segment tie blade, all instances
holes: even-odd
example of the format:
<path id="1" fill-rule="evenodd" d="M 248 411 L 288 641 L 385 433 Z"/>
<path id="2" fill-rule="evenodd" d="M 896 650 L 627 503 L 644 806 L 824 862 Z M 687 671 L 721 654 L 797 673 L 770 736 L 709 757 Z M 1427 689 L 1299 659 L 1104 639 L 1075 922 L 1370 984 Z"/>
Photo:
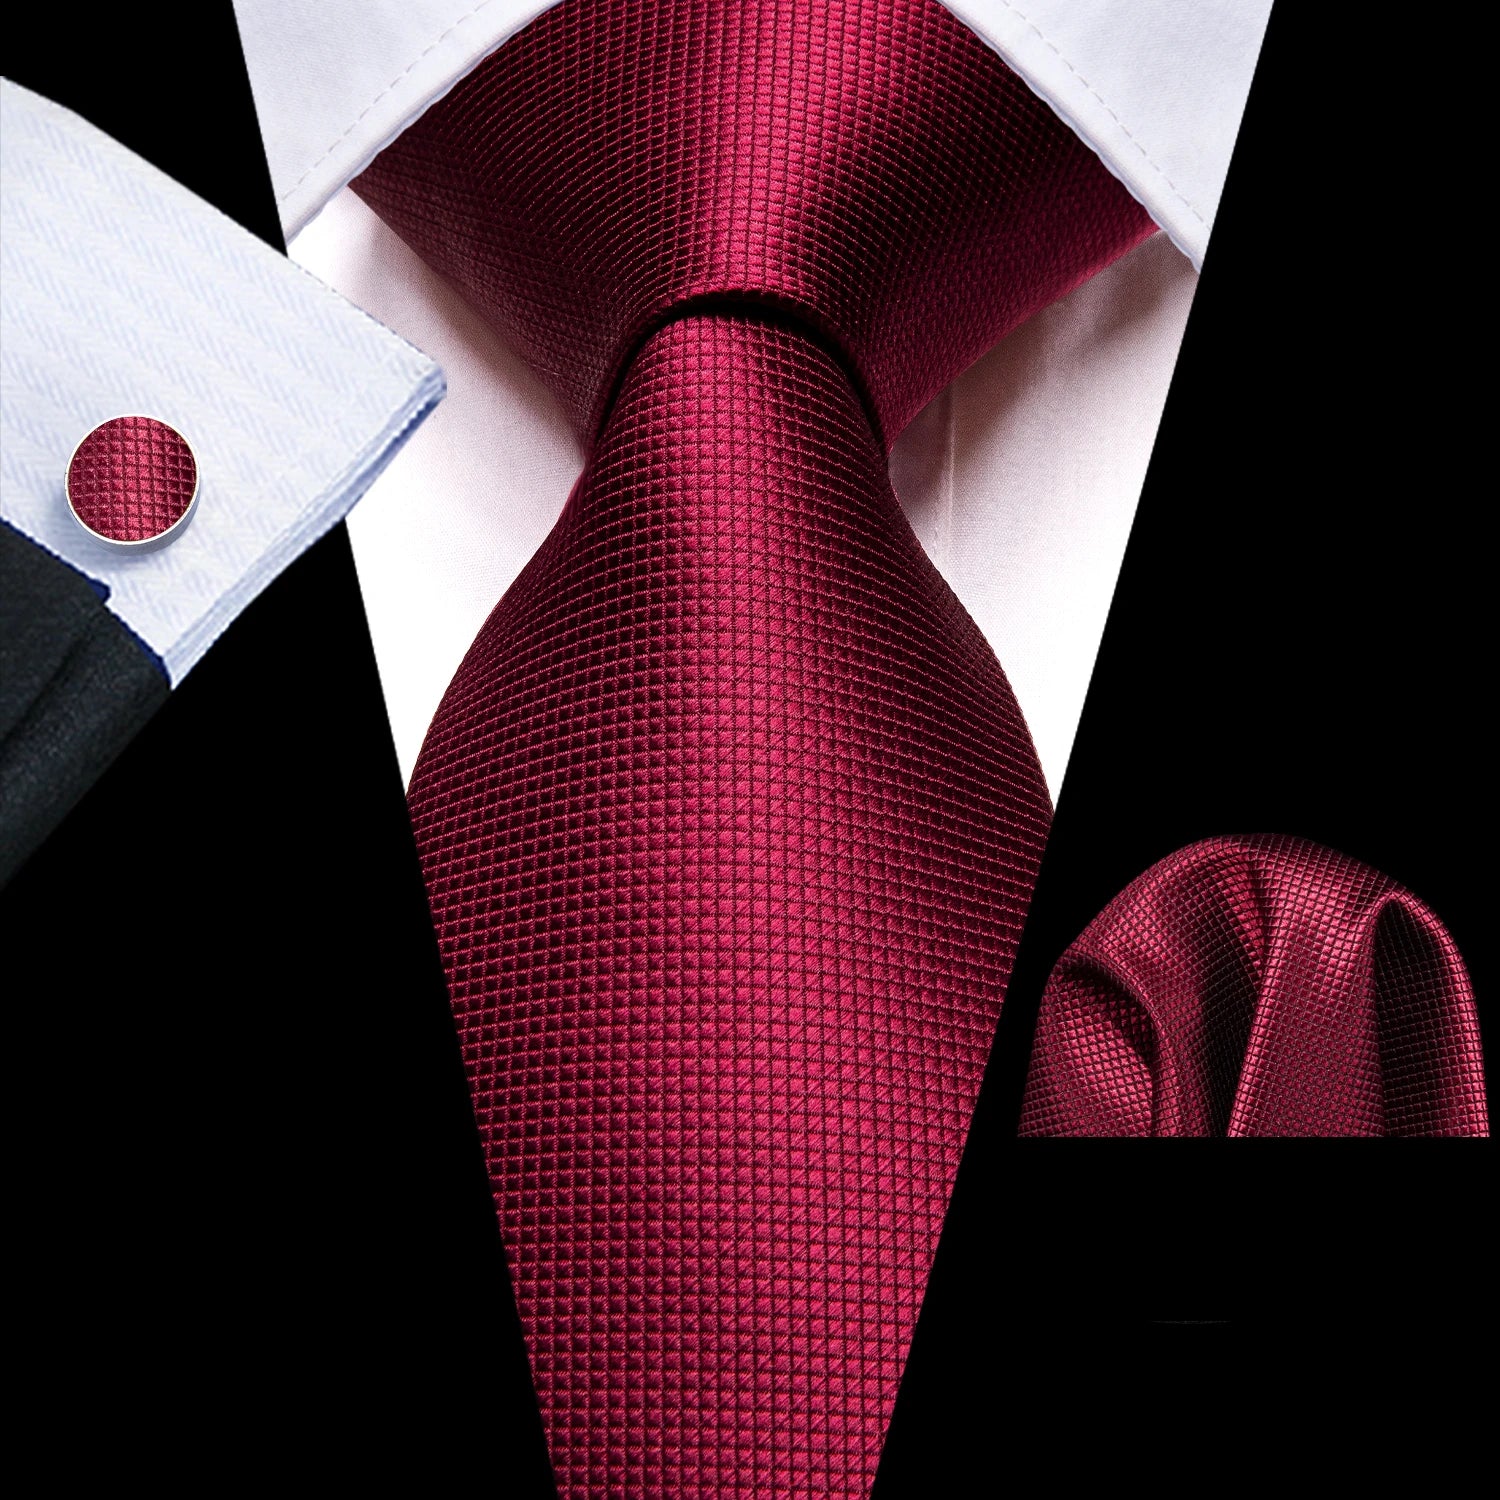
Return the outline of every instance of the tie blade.
<path id="1" fill-rule="evenodd" d="M 741 318 L 692 318 L 659 330 L 632 366 L 594 456 L 557 529 L 486 625 L 441 707 L 412 783 L 411 805 L 557 1475 L 564 1493 L 860 1495 L 868 1491 L 967 1131 L 1050 815 L 1047 790 L 1014 698 L 993 654 L 922 552 L 891 492 L 880 447 L 840 365 L 805 333 Z"/>

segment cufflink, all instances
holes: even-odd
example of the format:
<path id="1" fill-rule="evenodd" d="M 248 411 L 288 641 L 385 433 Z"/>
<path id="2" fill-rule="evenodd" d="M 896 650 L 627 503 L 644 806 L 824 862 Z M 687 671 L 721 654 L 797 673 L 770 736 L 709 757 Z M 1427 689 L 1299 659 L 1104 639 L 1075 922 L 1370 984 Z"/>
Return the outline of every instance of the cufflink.
<path id="1" fill-rule="evenodd" d="M 168 544 L 186 527 L 196 506 L 199 490 L 198 465 L 191 446 L 176 429 L 154 417 L 127 414 L 95 426 L 76 447 L 68 464 L 65 486 L 67 504 L 76 521 L 96 540 L 115 549 L 145 551 Z"/>

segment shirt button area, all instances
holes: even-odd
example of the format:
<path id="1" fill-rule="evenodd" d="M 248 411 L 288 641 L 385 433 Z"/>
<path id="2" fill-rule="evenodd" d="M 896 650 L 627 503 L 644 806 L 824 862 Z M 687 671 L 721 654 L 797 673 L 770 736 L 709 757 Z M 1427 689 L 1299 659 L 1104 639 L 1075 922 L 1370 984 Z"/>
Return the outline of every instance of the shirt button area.
<path id="1" fill-rule="evenodd" d="M 113 418 L 97 426 L 78 444 L 69 463 L 66 479 L 66 501 L 79 524 L 97 540 L 111 547 L 145 551 L 171 542 L 188 524 L 198 499 L 198 467 L 194 453 L 184 437 L 170 425 L 150 416 L 130 415 Z"/>

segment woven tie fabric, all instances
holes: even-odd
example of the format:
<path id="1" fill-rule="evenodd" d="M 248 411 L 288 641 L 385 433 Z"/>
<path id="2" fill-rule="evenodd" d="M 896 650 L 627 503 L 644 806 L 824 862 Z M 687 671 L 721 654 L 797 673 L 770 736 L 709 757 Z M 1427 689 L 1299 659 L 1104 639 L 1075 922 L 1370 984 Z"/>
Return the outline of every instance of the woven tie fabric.
<path id="1" fill-rule="evenodd" d="M 483 627 L 436 714 L 410 788 L 410 803 L 559 1488 L 566 1495 L 863 1495 L 871 1483 L 1050 820 L 1050 801 L 1022 716 L 994 655 L 914 540 L 886 478 L 887 445 L 922 404 L 1001 335 L 1151 232 L 1142 209 L 1006 67 L 933 0 L 828 4 L 613 0 L 559 5 L 501 49 L 387 149 L 355 186 L 530 361 L 578 423 L 588 463 L 555 530 Z"/>
<path id="2" fill-rule="evenodd" d="M 197 492 L 198 476 L 195 458 L 183 437 L 163 422 L 144 416 L 124 416 L 102 423 L 85 437 L 71 458 L 67 476 L 67 493 L 70 506 L 85 526 L 107 538 L 122 542 L 144 542 L 160 536 L 181 521 Z"/>
<path id="3" fill-rule="evenodd" d="M 1142 874 L 1097 917 L 1059 960 L 1044 993 L 1023 1106 L 1022 1135 L 1224 1136 L 1472 1136 L 1488 1134 L 1479 1027 L 1471 983 L 1451 937 L 1433 912 L 1388 877 L 1337 852 L 1289 837 L 1216 838 L 1179 851 Z"/>

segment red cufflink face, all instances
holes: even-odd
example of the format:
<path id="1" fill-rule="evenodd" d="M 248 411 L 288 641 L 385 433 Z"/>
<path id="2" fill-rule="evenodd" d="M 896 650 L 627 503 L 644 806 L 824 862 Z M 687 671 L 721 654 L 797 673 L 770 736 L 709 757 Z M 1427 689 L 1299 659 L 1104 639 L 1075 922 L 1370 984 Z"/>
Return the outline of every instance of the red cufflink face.
<path id="1" fill-rule="evenodd" d="M 96 539 L 112 547 L 142 550 L 167 544 L 186 526 L 196 505 L 199 487 L 196 457 L 184 437 L 168 424 L 152 417 L 133 415 L 114 418 L 93 429 L 75 449 L 65 479 L 68 504 L 77 521 Z"/>

